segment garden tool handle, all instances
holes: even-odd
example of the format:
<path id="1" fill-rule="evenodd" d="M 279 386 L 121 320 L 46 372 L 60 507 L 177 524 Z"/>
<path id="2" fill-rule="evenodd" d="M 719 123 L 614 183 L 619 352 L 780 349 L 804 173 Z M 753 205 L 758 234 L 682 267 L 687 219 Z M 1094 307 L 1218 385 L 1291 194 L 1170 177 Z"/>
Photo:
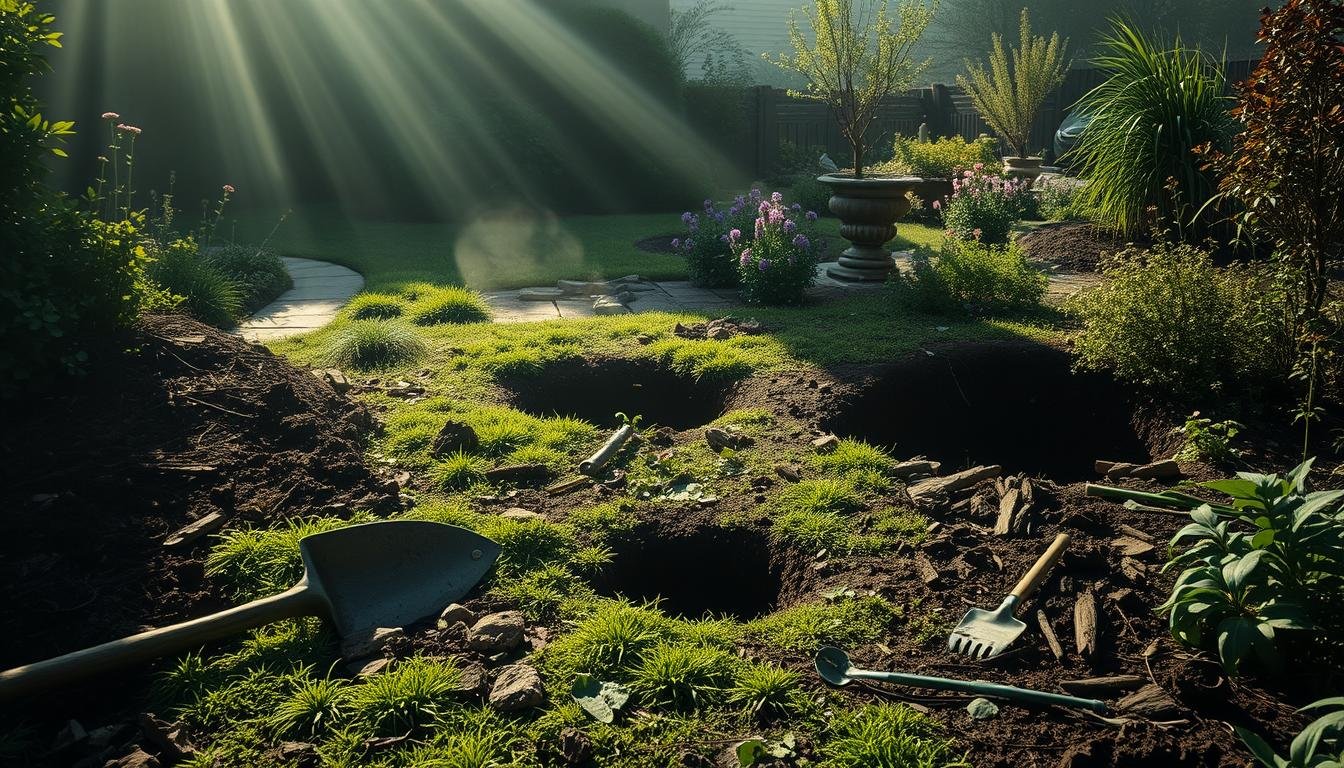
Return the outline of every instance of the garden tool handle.
<path id="1" fill-rule="evenodd" d="M 1060 558 L 1070 542 L 1070 536 L 1066 533 L 1059 533 L 1049 547 L 1037 560 L 1011 591 L 1010 595 L 1016 598 L 1019 604 L 1024 601 L 1033 594 L 1050 570 Z"/>
<path id="2" fill-rule="evenodd" d="M 100 672 L 149 660 L 282 619 L 323 613 L 327 611 L 325 599 L 308 585 L 306 579 L 287 591 L 207 616 L 112 641 L 56 657 L 0 672 L 0 702 L 5 702 Z"/>
<path id="3" fill-rule="evenodd" d="M 1086 709 L 1100 714 L 1107 712 L 1107 705 L 1102 701 L 1040 691 L 981 681 L 971 681 L 892 672 L 879 672 L 851 668 L 845 675 L 854 678 L 864 678 L 920 688 L 955 691 L 1039 704 L 1056 705 L 1073 708 Z"/>

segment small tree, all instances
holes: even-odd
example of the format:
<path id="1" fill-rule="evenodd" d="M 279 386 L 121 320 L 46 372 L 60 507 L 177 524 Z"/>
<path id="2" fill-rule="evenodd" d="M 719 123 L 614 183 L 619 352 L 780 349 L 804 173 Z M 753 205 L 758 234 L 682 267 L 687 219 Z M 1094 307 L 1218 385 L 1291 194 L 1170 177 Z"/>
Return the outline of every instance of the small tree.
<path id="1" fill-rule="evenodd" d="M 1032 36 L 1028 11 L 1024 8 L 1020 15 L 1020 46 L 1011 50 L 1011 59 L 1004 45 L 1002 36 L 996 33 L 991 36 L 992 45 L 988 72 L 983 64 L 967 62 L 967 75 L 957 77 L 957 84 L 967 92 L 975 108 L 990 127 L 999 134 L 1018 156 L 1025 157 L 1031 129 L 1040 108 L 1049 94 L 1062 83 L 1070 64 L 1064 57 L 1068 42 L 1055 33 L 1048 38 Z"/>
<path id="2" fill-rule="evenodd" d="M 782 54 L 770 60 L 781 68 L 797 72 L 808 80 L 806 92 L 788 91 L 791 96 L 824 102 L 833 110 L 842 134 L 851 145 L 855 177 L 862 178 L 865 135 L 881 101 L 893 92 L 907 88 L 928 65 L 928 61 L 914 63 L 912 50 L 933 17 L 933 8 L 920 0 L 900 0 L 893 17 L 887 0 L 814 0 L 812 8 L 802 10 L 812 33 L 812 42 L 804 35 L 796 13 L 789 18 L 789 33 L 793 55 Z"/>

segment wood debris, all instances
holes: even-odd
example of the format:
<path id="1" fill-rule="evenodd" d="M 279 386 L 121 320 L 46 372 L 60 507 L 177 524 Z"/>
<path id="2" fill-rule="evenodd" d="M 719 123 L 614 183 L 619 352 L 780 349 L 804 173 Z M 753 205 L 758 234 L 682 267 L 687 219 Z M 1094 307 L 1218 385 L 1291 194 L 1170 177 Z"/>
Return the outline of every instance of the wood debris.
<path id="1" fill-rule="evenodd" d="M 1040 628 L 1052 653 L 1058 661 L 1064 659 L 1064 651 L 1060 643 L 1058 638 L 1051 625 L 1048 617 L 1042 609 L 1036 610 L 1036 617 Z"/>
<path id="2" fill-rule="evenodd" d="M 1096 698 L 1123 691 L 1136 689 L 1143 685 L 1147 679 L 1137 675 L 1114 675 L 1110 676 L 1060 681 L 1059 686 L 1072 695 Z"/>
<path id="3" fill-rule="evenodd" d="M 1089 659 L 1095 656 L 1097 649 L 1099 629 L 1098 623 L 1099 615 L 1095 594 L 1089 589 L 1085 589 L 1076 596 L 1074 611 L 1075 644 L 1078 654 Z"/>
<path id="4" fill-rule="evenodd" d="M 1174 460 L 1169 459 L 1145 464 L 1138 464 L 1098 460 L 1094 462 L 1094 470 L 1112 481 L 1126 478 L 1162 480 L 1177 479 L 1181 477 L 1179 466 Z"/>

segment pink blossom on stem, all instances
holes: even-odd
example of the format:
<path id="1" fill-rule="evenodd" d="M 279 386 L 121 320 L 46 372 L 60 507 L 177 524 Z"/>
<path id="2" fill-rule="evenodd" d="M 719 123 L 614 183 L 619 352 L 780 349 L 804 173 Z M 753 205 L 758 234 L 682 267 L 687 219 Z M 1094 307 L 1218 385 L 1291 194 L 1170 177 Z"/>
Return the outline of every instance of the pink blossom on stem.
<path id="1" fill-rule="evenodd" d="M 104 112 L 101 116 L 102 119 L 111 121 L 113 120 L 117 120 L 121 117 L 119 114 L 114 112 L 108 111 L 109 112 Z"/>
<path id="2" fill-rule="evenodd" d="M 222 190 L 227 194 L 232 194 L 236 191 L 234 186 L 230 184 L 224 184 Z"/>

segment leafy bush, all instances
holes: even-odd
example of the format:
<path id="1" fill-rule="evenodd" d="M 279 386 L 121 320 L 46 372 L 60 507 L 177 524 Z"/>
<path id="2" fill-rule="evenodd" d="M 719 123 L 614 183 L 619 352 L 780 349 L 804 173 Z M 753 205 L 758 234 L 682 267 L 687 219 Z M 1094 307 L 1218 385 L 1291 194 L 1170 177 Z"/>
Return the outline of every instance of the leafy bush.
<path id="1" fill-rule="evenodd" d="M 293 281 L 279 256 L 270 248 L 229 243 L 212 251 L 204 257 L 204 261 L 237 286 L 240 294 L 242 314 L 250 314 L 261 308 L 292 287 Z"/>
<path id="2" fill-rule="evenodd" d="M 922 252 L 916 252 L 911 271 L 894 273 L 890 280 L 896 304 L 906 311 L 939 314 L 986 314 L 1020 312 L 1038 306 L 1048 284 L 1045 275 L 1029 265 L 1017 244 L 996 245 L 947 237 L 935 259 Z"/>
<path id="3" fill-rule="evenodd" d="M 1002 37 L 996 33 L 991 35 L 992 45 L 988 73 L 982 64 L 968 65 L 966 76 L 957 76 L 957 83 L 967 94 L 976 110 L 990 127 L 1003 137 L 1011 150 L 1021 157 L 1026 157 L 1031 130 L 1037 114 L 1048 95 L 1062 83 L 1070 65 L 1065 56 L 1067 41 L 1054 34 L 1049 38 L 1032 36 L 1028 9 L 1022 8 L 1020 20 L 1020 44 L 1010 52 L 1005 50 Z"/>
<path id="4" fill-rule="evenodd" d="M 968 142 L 961 136 L 945 137 L 930 141 L 920 141 L 911 137 L 896 136 L 893 145 L 893 157 L 891 161 L 878 169 L 883 173 L 898 175 L 908 174 L 927 179 L 950 179 L 979 164 L 983 167 L 997 162 L 996 143 L 992 138 L 984 137 Z"/>
<path id="5" fill-rule="evenodd" d="M 738 195 L 732 206 L 726 210 L 719 210 L 713 200 L 705 199 L 702 213 L 684 212 L 681 219 L 688 231 L 687 236 L 674 240 L 672 245 L 685 255 L 690 282 L 696 285 L 707 287 L 730 287 L 738 284 L 738 273 L 730 238 L 732 231 L 740 232 L 752 223 L 755 206 L 761 201 L 761 191 L 753 188 L 748 195 Z"/>
<path id="6" fill-rule="evenodd" d="M 436 289 L 431 293 L 418 299 L 411 311 L 411 321 L 420 326 L 485 322 L 491 317 L 489 307 L 478 293 L 462 287 L 447 286 Z"/>
<path id="7" fill-rule="evenodd" d="M 769 200 L 762 200 L 756 208 L 757 215 L 750 235 L 736 229 L 728 233 L 729 242 L 736 257 L 743 298 L 748 302 L 767 304 L 797 304 L 802 302 L 806 289 L 813 284 L 821 250 L 814 224 L 818 215 L 812 211 L 803 212 L 799 203 L 786 208 L 781 192 L 773 192 Z"/>
<path id="8" fill-rule="evenodd" d="M 1081 195 L 1096 221 L 1106 228 L 1128 236 L 1145 230 L 1150 223 L 1149 207 L 1155 207 L 1158 219 L 1186 228 L 1214 194 L 1215 180 L 1193 150 L 1204 145 L 1224 146 L 1232 127 L 1222 68 L 1198 50 L 1183 47 L 1179 38 L 1169 47 L 1124 23 L 1117 22 L 1112 33 L 1103 39 L 1095 64 L 1108 78 L 1081 99 L 1078 109 L 1092 117 L 1069 160 L 1089 182 Z"/>
<path id="9" fill-rule="evenodd" d="M 0 4 L 0 156 L 0 300 L 0 396 L 9 396 L 83 369 L 94 352 L 114 347 L 106 342 L 120 328 L 127 326 L 154 294 L 144 279 L 145 253 L 138 247 L 139 215 L 105 225 L 80 212 L 71 200 L 45 186 L 48 156 L 65 156 L 59 144 L 73 132 L 73 123 L 45 119 L 29 82 L 49 69 L 43 51 L 60 45 L 61 33 L 52 31 L 54 16 L 39 11 L 34 3 L 8 0 Z"/>
<path id="10" fill-rule="evenodd" d="M 152 261 L 149 268 L 149 275 L 153 281 L 173 295 L 181 298 L 180 308 L 198 320 L 220 328 L 231 328 L 243 314 L 243 289 L 210 260 L 202 257 L 195 241 L 189 237 L 161 245 L 154 241 L 145 241 L 151 249 Z"/>
<path id="11" fill-rule="evenodd" d="M 1214 649 L 1228 672 L 1239 673 L 1254 663 L 1267 670 L 1277 670 L 1282 664 L 1282 631 L 1317 632 L 1340 621 L 1327 609 L 1344 586 L 1344 563 L 1338 555 L 1344 546 L 1344 490 L 1308 492 L 1305 484 L 1313 461 L 1308 460 L 1284 476 L 1241 473 L 1234 479 L 1207 482 L 1204 486 L 1232 497 L 1232 504 L 1204 504 L 1191 513 L 1192 521 L 1171 539 L 1167 569 L 1183 568 L 1170 597 L 1159 609 L 1168 614 L 1172 636 L 1190 647 Z"/>
<path id="12" fill-rule="evenodd" d="M 961 239 L 997 244 L 1007 242 L 1013 224 L 1023 218 L 1029 195 L 1029 186 L 1024 182 L 986 173 L 982 164 L 977 164 L 963 172 L 962 177 L 953 180 L 953 193 L 946 202 L 934 201 L 934 208 L 942 211 L 945 225 L 952 234 Z"/>
<path id="13" fill-rule="evenodd" d="M 1181 428 L 1173 430 L 1174 434 L 1184 435 L 1185 441 L 1173 458 L 1179 461 L 1188 462 L 1206 460 L 1215 463 L 1226 463 L 1238 457 L 1238 452 L 1229 445 L 1242 429 L 1242 425 L 1237 422 L 1229 420 L 1214 422 L 1208 418 L 1202 418 L 1197 410 L 1189 416 Z"/>
<path id="14" fill-rule="evenodd" d="M 355 320 L 340 328 L 333 336 L 328 346 L 327 359 L 332 366 L 366 370 L 384 368 L 416 360 L 427 351 L 427 345 L 414 328 L 394 320 Z"/>
<path id="15" fill-rule="evenodd" d="M 1037 211 L 1041 219 L 1052 221 L 1063 221 L 1088 218 L 1079 185 L 1072 180 L 1063 179 L 1044 180 L 1038 187 L 1036 193 Z"/>
<path id="16" fill-rule="evenodd" d="M 347 306 L 347 310 L 355 320 L 381 320 L 390 319 L 402 316 L 407 308 L 407 302 L 403 297 L 393 294 L 371 293 L 364 293 L 355 297 Z"/>
<path id="17" fill-rule="evenodd" d="M 1333 697 L 1318 701 L 1297 710 L 1301 712 L 1327 711 L 1298 733 L 1291 743 L 1288 758 L 1281 757 L 1258 735 L 1246 728 L 1234 725 L 1234 730 L 1260 763 L 1267 768 L 1329 768 L 1344 764 L 1344 697 Z"/>
<path id="18" fill-rule="evenodd" d="M 1111 370 L 1117 377 L 1169 396 L 1207 396 L 1208 392 L 1240 387 L 1251 392 L 1262 390 L 1276 380 L 1282 381 L 1291 365 L 1292 345 L 1286 334 L 1281 300 L 1272 282 L 1259 269 L 1248 267 L 1215 267 L 1208 254 L 1192 246 L 1159 244 L 1147 251 L 1128 249 L 1103 263 L 1104 283 L 1074 297 L 1067 306 L 1083 323 L 1075 341 L 1079 364 L 1086 368 Z"/>

